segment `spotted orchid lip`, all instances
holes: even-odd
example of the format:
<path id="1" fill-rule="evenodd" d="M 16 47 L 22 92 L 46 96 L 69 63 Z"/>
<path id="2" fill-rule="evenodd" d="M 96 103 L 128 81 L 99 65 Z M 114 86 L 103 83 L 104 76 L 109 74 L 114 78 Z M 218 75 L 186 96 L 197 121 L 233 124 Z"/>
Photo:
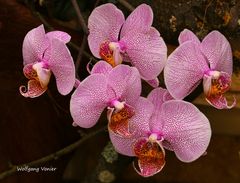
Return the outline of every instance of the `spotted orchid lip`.
<path id="1" fill-rule="evenodd" d="M 46 67 L 45 63 L 41 62 L 38 62 L 34 64 L 29 64 L 25 65 L 24 69 L 23 69 L 25 77 L 29 79 L 27 88 L 26 86 L 20 86 L 19 90 L 22 96 L 32 98 L 37 97 L 44 93 L 47 89 L 48 84 L 50 79 L 51 73 L 52 72 L 48 69 L 44 68 L 44 66 Z"/>
<path id="2" fill-rule="evenodd" d="M 154 134 L 151 134 L 149 138 L 141 138 L 137 140 L 133 146 L 133 149 L 137 158 L 138 158 L 138 167 L 133 163 L 134 168 L 137 173 L 144 177 L 148 177 L 152 176 L 161 171 L 165 164 L 165 151 L 161 144 L 157 139 L 157 134 L 153 133 Z M 154 138 L 155 140 L 151 139 Z"/>
<path id="3" fill-rule="evenodd" d="M 235 106 L 235 98 L 233 104 L 229 106 L 227 103 L 227 99 L 224 97 L 224 93 L 225 93 L 230 89 L 231 83 L 231 77 L 228 73 L 216 71 L 210 71 L 204 75 L 203 80 L 203 85 L 204 91 L 206 98 L 207 102 L 219 109 L 227 108 L 231 108 Z"/>
<path id="4" fill-rule="evenodd" d="M 113 67 L 114 67 L 122 63 L 123 60 L 122 55 L 125 51 L 125 46 L 123 42 L 113 42 L 106 40 L 108 41 L 104 41 L 100 46 L 99 54 L 101 58 L 107 62 Z"/>
<path id="5" fill-rule="evenodd" d="M 109 121 L 108 125 L 108 129 L 115 134 L 120 136 L 123 137 L 129 137 L 133 134 L 130 132 L 129 125 L 129 120 L 134 116 L 135 112 L 134 113 L 134 108 L 130 106 L 124 102 L 120 102 L 116 100 L 112 104 L 116 107 L 114 108 L 110 108 L 109 106 L 107 117 L 108 115 L 108 121 Z"/>

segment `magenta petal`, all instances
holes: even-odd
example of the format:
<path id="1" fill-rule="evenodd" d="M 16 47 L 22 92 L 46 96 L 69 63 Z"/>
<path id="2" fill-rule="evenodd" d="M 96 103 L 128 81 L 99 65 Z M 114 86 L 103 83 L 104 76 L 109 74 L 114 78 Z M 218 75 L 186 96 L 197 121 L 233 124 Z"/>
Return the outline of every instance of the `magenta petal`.
<path id="1" fill-rule="evenodd" d="M 184 29 L 180 34 L 178 40 L 179 44 L 181 44 L 187 41 L 191 41 L 197 44 L 200 44 L 200 42 L 197 36 L 191 31 L 187 29 Z"/>
<path id="2" fill-rule="evenodd" d="M 51 48 L 51 56 L 49 61 L 48 62 L 50 70 L 52 71 L 56 79 L 57 87 L 59 92 L 63 95 L 67 95 L 73 88 L 75 81 L 75 67 L 70 53 L 65 43 L 57 39 L 53 39 L 52 41 Z"/>
<path id="3" fill-rule="evenodd" d="M 150 6 L 145 4 L 141 4 L 128 16 L 121 30 L 121 38 L 128 34 L 129 32 L 134 31 L 145 33 L 145 32 L 149 31 L 150 28 L 153 22 L 153 14 L 152 10 Z"/>
<path id="4" fill-rule="evenodd" d="M 186 162 L 190 162 L 195 160 L 201 156 L 206 150 L 209 144 L 211 135 L 211 130 L 209 122 L 205 115 L 198 110 L 195 106 L 190 103 L 182 101 L 172 100 L 167 102 L 162 105 L 162 118 L 161 120 L 163 127 L 162 131 L 164 135 L 164 140 L 170 144 L 176 155 L 181 161 Z"/>
<path id="5" fill-rule="evenodd" d="M 131 118 L 129 119 L 129 123 L 130 133 L 133 134 L 130 138 L 124 138 L 111 132 L 110 133 L 110 137 L 113 144 L 115 148 L 119 153 L 129 156 L 134 156 L 134 154 L 132 144 L 136 139 L 142 136 L 145 136 L 149 130 L 149 123 L 151 116 L 153 112 L 153 107 L 152 103 L 145 98 L 141 97 L 140 97 L 134 107 L 135 109 L 135 115 Z"/>
<path id="6" fill-rule="evenodd" d="M 146 98 L 140 97 L 135 106 L 133 106 L 135 109 L 135 115 L 131 118 L 129 122 L 130 126 L 130 132 L 134 134 L 137 137 L 143 136 L 147 134 L 149 131 L 150 130 L 149 125 L 150 119 L 152 115 L 154 112 L 154 105 L 148 100 Z"/>
<path id="7" fill-rule="evenodd" d="M 159 79 L 157 78 L 154 79 L 145 81 L 148 83 L 148 84 L 154 88 L 157 88 L 159 85 Z"/>
<path id="8" fill-rule="evenodd" d="M 233 65 L 232 58 L 232 54 L 231 47 L 228 41 L 220 32 L 216 31 L 213 31 L 207 35 L 203 40 L 201 44 L 201 51 L 203 52 L 210 64 L 210 68 L 213 70 L 223 71 L 226 72 L 231 75 L 232 73 Z"/>
<path id="9" fill-rule="evenodd" d="M 168 58 L 167 63 L 164 70 L 164 77 L 166 86 L 169 92 L 174 98 L 178 99 L 182 99 L 192 92 L 200 83 L 203 77 L 205 71 L 209 70 L 208 65 L 204 57 L 201 53 L 198 45 L 192 42 L 185 42 L 178 47 Z"/>
<path id="10" fill-rule="evenodd" d="M 60 40 L 64 42 L 65 44 L 69 42 L 71 38 L 72 37 L 68 34 L 64 32 L 60 31 L 50 31 L 52 32 L 48 32 L 46 35 L 50 40 L 55 38 Z"/>
<path id="11" fill-rule="evenodd" d="M 139 73 L 137 69 L 136 68 L 125 65 L 117 65 L 109 74 L 108 81 L 109 85 L 115 93 L 116 94 L 116 98 L 123 100 L 121 101 L 126 101 L 126 103 L 132 106 L 135 104 L 139 97 L 141 92 L 141 81 Z"/>
<path id="12" fill-rule="evenodd" d="M 23 44 L 22 50 L 23 56 L 23 63 L 24 65 L 34 63 L 39 61 L 42 59 L 44 51 L 45 51 L 49 44 L 47 39 L 45 35 L 45 31 L 43 25 L 38 26 L 40 27 L 35 28 L 28 32 L 24 39 Z"/>
<path id="13" fill-rule="evenodd" d="M 128 156 L 135 156 L 133 149 L 133 143 L 136 139 L 135 140 L 134 136 L 129 138 L 125 138 L 115 134 L 116 133 L 114 133 L 110 131 L 109 133 L 111 141 L 116 151 L 121 154 Z"/>
<path id="14" fill-rule="evenodd" d="M 169 94 L 167 90 L 159 87 L 151 91 L 147 97 L 148 100 L 152 103 L 154 107 L 154 111 L 150 121 L 149 122 L 149 126 L 152 132 L 158 132 L 162 130 L 162 125 L 163 124 L 159 123 L 159 118 L 160 120 L 162 113 L 161 115 L 161 110 L 162 104 L 168 100 L 169 100 Z"/>
<path id="15" fill-rule="evenodd" d="M 115 5 L 109 3 L 100 6 L 94 9 L 89 17 L 88 22 L 89 33 L 88 40 L 89 47 L 92 53 L 95 57 L 100 58 L 99 53 L 100 45 L 104 42 L 108 40 L 111 41 L 118 41 L 118 36 L 120 32 L 120 29 L 125 20 L 122 11 L 118 9 Z"/>
<path id="16" fill-rule="evenodd" d="M 97 74 L 95 73 L 101 74 L 105 74 L 105 75 L 109 74 L 109 72 L 113 69 L 112 66 L 105 61 L 98 61 L 94 66 L 91 71 L 91 74 Z"/>
<path id="17" fill-rule="evenodd" d="M 95 125 L 104 109 L 107 105 L 107 100 L 108 98 L 106 90 L 107 90 L 107 81 L 105 76 L 101 74 L 93 74 L 95 75 L 91 75 L 81 82 L 80 84 L 73 94 L 70 101 L 70 111 L 74 121 L 74 123 L 84 128 L 89 128 Z"/>
<path id="18" fill-rule="evenodd" d="M 149 32 L 145 34 L 143 33 L 136 32 L 132 32 L 123 37 L 121 41 L 123 41 L 126 45 L 126 52 L 131 60 L 131 62 L 139 71 L 143 79 L 147 80 L 151 80 L 156 78 L 161 72 L 163 68 L 165 65 L 167 57 L 167 48 L 165 43 L 156 29 L 152 28 L 151 28 Z"/>

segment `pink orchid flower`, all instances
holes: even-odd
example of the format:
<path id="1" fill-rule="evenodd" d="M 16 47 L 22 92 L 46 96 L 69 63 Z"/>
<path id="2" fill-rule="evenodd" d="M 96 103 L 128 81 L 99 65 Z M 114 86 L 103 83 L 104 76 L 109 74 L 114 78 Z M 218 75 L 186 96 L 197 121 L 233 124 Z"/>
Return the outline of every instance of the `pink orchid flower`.
<path id="1" fill-rule="evenodd" d="M 129 136 L 129 119 L 135 114 L 133 106 L 140 96 L 141 88 L 141 81 L 139 73 L 136 68 L 125 65 L 119 65 L 113 68 L 111 65 L 103 61 L 99 61 L 93 68 L 90 75 L 80 83 L 78 87 L 73 94 L 70 103 L 70 111 L 74 121 L 73 125 L 77 125 L 84 128 L 89 128 L 95 125 L 104 109 L 107 108 L 108 110 L 108 119 L 109 121 L 108 126 L 109 130 L 118 135 L 123 136 Z"/>
<path id="2" fill-rule="evenodd" d="M 209 103 L 216 108 L 220 109 L 227 108 L 231 108 L 235 106 L 236 102 L 235 97 L 232 105 L 228 105 L 224 93 L 229 90 L 231 84 L 232 66 L 233 68 L 232 58 L 232 54 L 230 45 L 226 38 L 218 31 L 213 31 L 204 38 L 201 43 L 194 33 L 186 29 L 180 33 L 179 40 L 180 46 L 169 56 L 164 72 L 165 83 L 167 88 L 172 96 L 177 99 L 182 99 L 188 95 L 203 81 L 203 87 L 206 99 Z"/>
<path id="3" fill-rule="evenodd" d="M 35 28 L 28 32 L 24 39 L 22 53 L 23 51 L 23 64 L 24 66 L 23 71 L 25 76 L 29 79 L 28 83 L 28 87 L 22 86 L 19 87 L 20 92 L 24 97 L 28 97 L 32 98 L 37 97 L 43 94 L 47 89 L 50 78 L 52 72 L 55 77 L 58 90 L 62 95 L 68 94 L 73 88 L 75 81 L 75 69 L 72 57 L 66 45 L 69 41 L 71 37 L 67 33 L 59 31 L 53 31 L 46 34 L 43 25 L 38 26 L 40 27 Z"/>
<path id="4" fill-rule="evenodd" d="M 89 32 L 88 41 L 90 49 L 93 55 L 106 61 L 114 67 L 115 66 L 121 64 L 123 60 L 128 61 L 139 70 L 141 77 L 149 82 L 152 86 L 157 87 L 159 83 L 157 77 L 164 68 L 167 57 L 167 48 L 158 31 L 151 26 L 153 21 L 153 13 L 151 7 L 145 4 L 139 6 L 127 17 L 126 22 L 122 12 L 114 5 L 109 3 L 100 6 L 94 9 L 89 18 L 88 23 Z"/>
<path id="5" fill-rule="evenodd" d="M 175 152 L 178 159 L 184 162 L 191 162 L 195 160 L 205 153 L 206 150 L 210 141 L 211 133 L 210 125 L 208 119 L 192 104 L 184 101 L 176 100 L 172 100 L 166 89 L 156 88 L 145 98 L 141 97 L 135 105 L 135 115 L 130 120 L 130 131 L 133 135 L 129 138 L 120 137 L 110 132 L 110 137 L 116 151 L 124 155 L 137 157 L 138 165 L 133 164 L 135 169 L 141 176 L 148 177 L 156 174 L 161 171 L 165 164 L 165 152 L 164 148 Z"/>

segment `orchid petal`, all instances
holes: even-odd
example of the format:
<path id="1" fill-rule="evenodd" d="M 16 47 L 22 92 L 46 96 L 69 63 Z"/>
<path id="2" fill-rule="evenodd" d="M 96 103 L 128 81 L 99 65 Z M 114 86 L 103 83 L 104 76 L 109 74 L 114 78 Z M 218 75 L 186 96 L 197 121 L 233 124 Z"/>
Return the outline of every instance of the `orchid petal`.
<path id="1" fill-rule="evenodd" d="M 132 157 L 135 156 L 132 146 L 134 141 L 136 140 L 134 136 L 129 137 L 125 137 L 117 135 L 114 133 L 110 131 L 109 132 L 110 138 L 113 145 L 116 151 L 121 154 Z"/>
<path id="2" fill-rule="evenodd" d="M 149 126 L 152 132 L 158 132 L 162 130 L 162 124 L 159 124 L 159 120 L 162 114 L 161 113 L 161 108 L 164 102 L 165 102 L 170 99 L 166 98 L 166 95 L 168 95 L 168 91 L 165 89 L 161 88 L 157 88 L 153 90 L 152 90 L 147 97 L 148 100 L 152 103 L 154 107 L 154 111 L 150 121 L 149 122 Z"/>
<path id="3" fill-rule="evenodd" d="M 157 78 L 154 79 L 145 81 L 148 83 L 148 84 L 154 88 L 157 88 L 159 85 L 159 79 Z"/>
<path id="4" fill-rule="evenodd" d="M 166 45 L 163 40 L 160 36 L 159 32 L 154 28 L 152 27 L 148 33 L 131 32 L 124 37 L 122 39 L 126 46 L 126 52 L 131 60 L 131 62 L 139 71 L 143 79 L 147 80 L 151 80 L 156 78 L 160 73 L 165 65 L 167 57 L 167 49 Z"/>
<path id="5" fill-rule="evenodd" d="M 129 32 L 134 31 L 145 33 L 145 32 L 149 31 L 150 28 L 153 22 L 153 14 L 152 10 L 150 6 L 145 4 L 141 4 L 128 16 L 125 22 L 122 27 L 121 32 L 121 38 L 128 34 Z"/>
<path id="6" fill-rule="evenodd" d="M 180 34 L 178 40 L 179 44 L 182 44 L 187 41 L 191 41 L 197 44 L 200 44 L 200 42 L 197 36 L 191 31 L 187 29 L 184 29 Z"/>
<path id="7" fill-rule="evenodd" d="M 30 80 L 28 81 L 28 85 L 27 89 L 25 86 L 20 86 L 19 90 L 22 96 L 27 97 L 34 98 L 39 96 L 43 94 L 47 89 L 47 87 L 43 88 L 41 86 L 40 82 L 36 80 Z"/>
<path id="8" fill-rule="evenodd" d="M 109 74 L 109 72 L 113 69 L 111 65 L 104 61 L 98 61 L 94 66 L 91 71 L 91 74 L 96 74 L 96 73 L 100 74 L 104 74 L 105 75 Z"/>
<path id="9" fill-rule="evenodd" d="M 208 65 L 204 57 L 201 53 L 199 49 L 199 46 L 193 42 L 187 41 L 179 46 L 168 58 L 167 63 L 164 70 L 164 77 L 166 86 L 169 92 L 174 98 L 178 99 L 182 99 L 192 92 L 200 83 L 203 77 L 205 71 L 209 70 Z"/>
<path id="10" fill-rule="evenodd" d="M 68 34 L 64 32 L 60 31 L 50 31 L 52 32 L 48 32 L 46 35 L 50 40 L 53 39 L 58 39 L 64 42 L 65 44 L 69 42 L 71 38 L 72 37 Z"/>
<path id="11" fill-rule="evenodd" d="M 75 81 L 75 68 L 72 57 L 65 43 L 57 39 L 53 39 L 52 41 L 51 48 L 51 57 L 49 61 L 48 62 L 50 70 L 52 71 L 56 79 L 57 87 L 59 92 L 63 95 L 67 95 L 73 88 Z"/>
<path id="12" fill-rule="evenodd" d="M 232 55 L 231 47 L 228 41 L 220 32 L 216 31 L 213 31 L 207 35 L 203 40 L 201 44 L 201 51 L 203 52 L 210 64 L 210 68 L 213 70 L 223 71 L 226 72 L 231 75 L 232 73 L 233 66 Z"/>
<path id="13" fill-rule="evenodd" d="M 95 125 L 97 122 L 99 118 L 105 107 L 107 107 L 108 98 L 106 90 L 107 90 L 107 81 L 105 76 L 101 74 L 93 74 L 95 75 L 91 75 L 82 81 L 74 92 L 71 98 L 70 103 L 70 111 L 74 121 L 74 123 L 84 128 L 89 128 Z"/>
<path id="14" fill-rule="evenodd" d="M 195 160 L 201 156 L 206 150 L 210 141 L 211 134 L 211 130 L 209 122 L 205 115 L 198 110 L 195 106 L 190 103 L 182 101 L 172 100 L 171 101 L 165 102 L 162 106 L 162 116 L 159 122 L 161 121 L 163 127 L 162 132 L 164 135 L 164 140 L 170 144 L 176 155 L 181 161 L 186 162 L 190 162 Z"/>
<path id="15" fill-rule="evenodd" d="M 118 36 L 120 32 L 121 27 L 125 20 L 124 16 L 121 10 L 120 10 L 114 5 L 109 3 L 100 6 L 94 9 L 89 17 L 88 22 L 89 34 L 88 39 L 89 47 L 92 53 L 95 57 L 100 58 L 99 51 L 101 43 L 102 43 L 108 40 L 111 41 L 118 41 Z"/>
<path id="16" fill-rule="evenodd" d="M 45 31 L 43 25 L 38 26 L 40 27 L 35 28 L 28 32 L 24 39 L 23 44 L 22 50 L 23 56 L 23 63 L 24 65 L 28 64 L 35 63 L 41 60 L 45 51 L 49 45 L 47 41 L 47 39 L 45 35 Z"/>
<path id="17" fill-rule="evenodd" d="M 141 81 L 139 73 L 137 69 L 136 68 L 125 65 L 119 65 L 112 69 L 113 70 L 109 73 L 108 82 L 110 87 L 115 91 L 116 97 L 116 98 L 120 98 L 122 101 L 126 101 L 126 103 L 133 106 L 134 104 L 138 99 L 140 95 L 141 91 Z"/>

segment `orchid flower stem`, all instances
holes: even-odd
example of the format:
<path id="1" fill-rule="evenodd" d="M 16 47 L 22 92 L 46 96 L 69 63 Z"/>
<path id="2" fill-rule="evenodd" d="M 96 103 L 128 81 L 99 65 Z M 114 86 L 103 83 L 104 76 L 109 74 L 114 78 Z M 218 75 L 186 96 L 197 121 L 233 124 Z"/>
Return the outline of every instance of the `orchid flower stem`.
<path id="1" fill-rule="evenodd" d="M 81 58 L 82 60 L 83 53 L 85 49 L 87 41 L 87 37 L 86 34 L 84 34 L 81 45 L 79 49 L 79 51 L 75 65 L 76 73 L 78 71 L 81 63 Z"/>
<path id="2" fill-rule="evenodd" d="M 125 8 L 131 12 L 135 9 L 130 3 L 125 0 L 117 0 L 120 4 L 124 6 Z"/>
<path id="3" fill-rule="evenodd" d="M 47 93 L 47 94 L 53 104 L 58 115 L 60 114 L 59 110 L 57 109 L 59 109 L 65 113 L 70 113 L 66 110 L 59 104 L 57 102 L 54 98 L 50 90 L 48 88 Z"/>
<path id="4" fill-rule="evenodd" d="M 96 0 L 94 6 L 94 8 L 97 7 L 100 2 L 100 0 Z"/>
<path id="5" fill-rule="evenodd" d="M 83 30 L 85 35 L 88 35 L 89 33 L 88 28 L 82 14 L 80 9 L 76 0 L 71 0 L 71 2 L 74 8 L 78 18 L 80 24 Z"/>
<path id="6" fill-rule="evenodd" d="M 107 130 L 106 126 L 103 127 L 95 131 L 84 136 L 84 137 L 68 146 L 62 149 L 51 154 L 41 158 L 28 163 L 17 165 L 12 165 L 10 169 L 4 172 L 0 173 L 0 180 L 4 180 L 3 179 L 16 173 L 18 167 L 22 167 L 26 166 L 31 167 L 35 167 L 43 164 L 50 161 L 59 159 L 61 157 L 72 152 L 76 149 L 82 144 L 89 139 L 102 132 Z"/>

